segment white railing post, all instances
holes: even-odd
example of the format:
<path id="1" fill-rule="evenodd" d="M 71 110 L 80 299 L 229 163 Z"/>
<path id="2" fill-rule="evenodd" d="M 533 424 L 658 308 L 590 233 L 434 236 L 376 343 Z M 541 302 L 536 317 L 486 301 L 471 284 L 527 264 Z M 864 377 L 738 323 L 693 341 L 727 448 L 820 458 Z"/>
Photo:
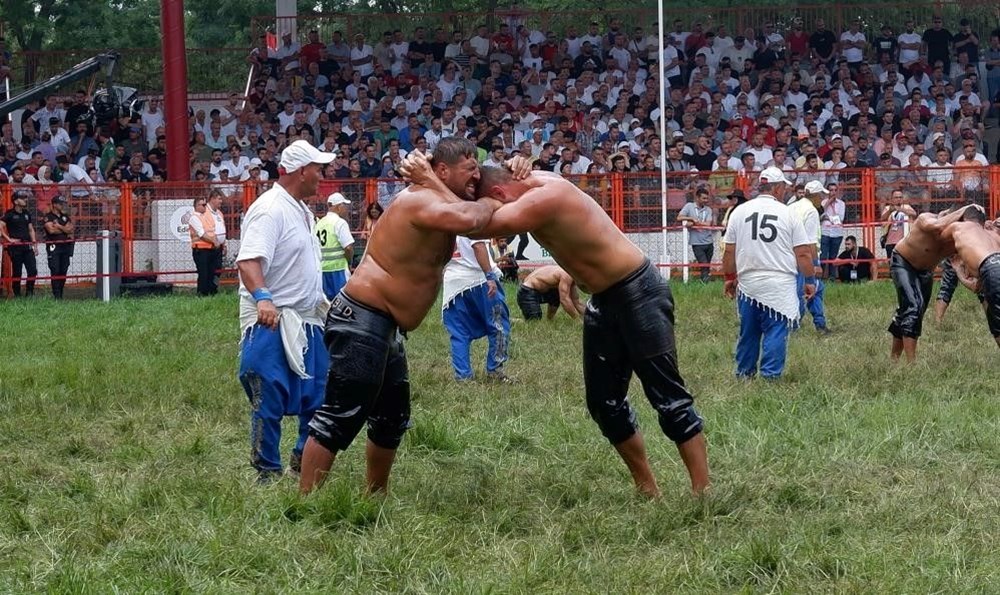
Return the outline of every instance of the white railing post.
<path id="1" fill-rule="evenodd" d="M 682 276 L 684 284 L 688 283 L 690 274 L 690 266 L 689 268 L 690 259 L 688 245 L 689 247 L 689 221 L 684 221 L 682 227 L 681 239 L 682 247 L 682 255 L 683 271 Z"/>

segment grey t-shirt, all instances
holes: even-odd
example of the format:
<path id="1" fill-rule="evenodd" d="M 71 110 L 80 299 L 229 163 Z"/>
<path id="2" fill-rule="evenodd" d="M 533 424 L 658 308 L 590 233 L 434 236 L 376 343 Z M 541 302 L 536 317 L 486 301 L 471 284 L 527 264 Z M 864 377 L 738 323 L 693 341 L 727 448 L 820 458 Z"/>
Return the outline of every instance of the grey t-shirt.
<path id="1" fill-rule="evenodd" d="M 713 212 L 710 206 L 698 207 L 694 202 L 689 202 L 684 205 L 679 214 L 680 216 L 693 218 L 704 224 L 713 224 Z M 713 237 L 714 233 L 712 230 L 708 230 L 696 228 L 689 228 L 689 243 L 692 245 L 705 245 L 714 243 Z"/>

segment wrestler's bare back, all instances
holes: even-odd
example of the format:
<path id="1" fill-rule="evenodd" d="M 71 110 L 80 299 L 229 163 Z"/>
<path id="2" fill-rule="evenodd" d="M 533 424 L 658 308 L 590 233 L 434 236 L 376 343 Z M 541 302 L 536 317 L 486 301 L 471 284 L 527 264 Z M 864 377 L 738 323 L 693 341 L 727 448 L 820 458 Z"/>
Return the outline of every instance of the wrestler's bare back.
<path id="1" fill-rule="evenodd" d="M 442 282 L 443 267 L 450 261 L 455 245 L 455 234 L 418 227 L 413 223 L 414 213 L 433 201 L 441 202 L 441 198 L 431 191 L 421 187 L 411 187 L 400 192 L 381 217 L 367 245 L 364 258 L 347 282 L 344 290 L 352 299 L 390 314 L 403 330 L 412 330 L 418 327 L 437 298 Z"/>
<path id="2" fill-rule="evenodd" d="M 939 224 L 943 220 L 940 216 L 930 213 L 923 213 L 913 223 L 908 234 L 896 245 L 895 250 L 901 254 L 915 269 L 925 271 L 933 270 L 944 258 L 949 257 L 955 253 L 955 242 L 949 228 Z"/>
<path id="3" fill-rule="evenodd" d="M 591 293 L 599 293 L 623 279 L 642 265 L 645 259 L 644 255 L 618 228 L 594 199 L 583 192 L 575 185 L 555 174 L 535 171 L 529 176 L 542 184 L 527 191 L 515 201 L 505 204 L 495 212 L 490 223 L 477 233 L 475 237 L 495 237 L 529 231 L 538 243 L 548 251 L 560 266 L 574 278 L 582 289 Z"/>
<path id="4" fill-rule="evenodd" d="M 979 267 L 985 259 L 993 254 L 1000 252 L 1000 231 L 991 224 L 985 228 L 975 222 L 959 222 L 952 225 L 951 234 L 954 239 L 957 256 L 964 265 L 967 272 L 973 276 L 978 276 Z"/>
<path id="5" fill-rule="evenodd" d="M 561 267 L 554 265 L 547 265 L 534 270 L 523 280 L 522 285 L 540 292 L 544 292 L 558 288 L 563 275 L 567 274 Z"/>

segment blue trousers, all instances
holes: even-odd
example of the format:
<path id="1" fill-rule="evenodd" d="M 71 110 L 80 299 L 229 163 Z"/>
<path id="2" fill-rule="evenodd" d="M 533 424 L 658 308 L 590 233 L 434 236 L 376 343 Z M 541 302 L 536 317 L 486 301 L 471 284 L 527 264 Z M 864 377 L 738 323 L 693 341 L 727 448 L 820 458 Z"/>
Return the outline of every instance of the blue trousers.
<path id="1" fill-rule="evenodd" d="M 295 415 L 299 417 L 299 431 L 294 453 L 300 456 L 308 435 L 308 424 L 314 413 L 324 402 L 329 363 L 329 357 L 322 338 L 322 327 L 307 325 L 308 348 L 305 354 L 305 364 L 309 379 L 302 379 L 289 368 L 283 348 L 279 331 L 256 325 L 246 331 L 241 347 L 239 379 L 249 399 L 251 407 L 250 423 L 251 465 L 259 471 L 279 471 L 283 469 L 279 450 L 282 416 Z"/>
<path id="2" fill-rule="evenodd" d="M 488 298 L 488 285 L 484 283 L 459 295 L 443 310 L 443 323 L 450 336 L 451 357 L 455 378 L 461 380 L 473 378 L 473 373 L 470 360 L 471 341 L 487 336 L 489 344 L 486 365 L 487 372 L 493 372 L 501 368 L 508 359 L 508 346 L 510 334 L 509 310 L 502 284 L 497 283 L 497 294 L 492 298 Z"/>
<path id="3" fill-rule="evenodd" d="M 756 304 L 741 294 L 737 297 L 737 306 L 740 319 L 740 329 L 736 349 L 736 376 L 741 377 L 753 377 L 757 372 L 759 359 L 761 377 L 774 379 L 780 377 L 783 371 L 785 364 L 789 331 L 789 320 L 774 311 Z"/>
<path id="4" fill-rule="evenodd" d="M 799 325 L 804 319 L 804 313 L 808 310 L 812 317 L 814 325 L 818 329 L 826 328 L 825 310 L 823 301 L 825 292 L 825 284 L 817 278 L 816 293 L 812 299 L 807 302 L 804 296 L 804 282 L 805 278 L 802 274 L 797 274 L 796 282 L 799 299 L 799 308 L 800 320 Z"/>
<path id="5" fill-rule="evenodd" d="M 322 281 L 324 293 L 328 300 L 333 300 L 346 283 L 347 279 L 346 270 L 341 270 L 337 271 L 326 271 L 322 273 Z"/>
<path id="6" fill-rule="evenodd" d="M 834 237 L 825 235 L 821 235 L 820 242 L 820 257 L 823 261 L 836 259 L 838 256 L 843 237 Z M 822 267 L 825 273 L 828 278 L 836 278 L 837 274 L 837 266 L 832 264 L 823 264 Z"/>

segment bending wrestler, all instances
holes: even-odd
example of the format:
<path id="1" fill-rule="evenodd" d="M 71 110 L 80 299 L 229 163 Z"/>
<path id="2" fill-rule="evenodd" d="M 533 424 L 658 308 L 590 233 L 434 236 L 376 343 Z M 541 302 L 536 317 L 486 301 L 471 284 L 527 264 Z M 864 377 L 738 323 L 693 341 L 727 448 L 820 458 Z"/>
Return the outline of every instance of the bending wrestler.
<path id="1" fill-rule="evenodd" d="M 479 194 L 495 198 L 500 204 L 488 225 L 473 233 L 473 237 L 507 236 L 528 231 L 583 288 L 593 294 L 584 314 L 583 352 L 586 399 L 589 412 L 627 466 L 640 493 L 653 497 L 660 495 L 627 393 L 633 372 L 639 376 L 647 398 L 657 412 L 661 429 L 677 446 L 688 471 L 693 492 L 700 493 L 710 484 L 703 422 L 693 407 L 693 400 L 679 372 L 673 331 L 674 319 L 673 302 L 669 286 L 642 252 L 618 229 L 600 206 L 573 184 L 554 174 L 534 170 L 526 179 L 516 181 L 506 169 L 481 168 Z M 411 177 L 446 193 L 448 189 L 423 166 L 404 163 Z M 527 162 L 516 157 L 511 163 Z"/>
<path id="2" fill-rule="evenodd" d="M 379 222 L 369 241 L 364 258 L 332 304 L 326 322 L 324 339 L 331 357 L 325 400 L 309 424 L 309 437 L 303 454 L 300 491 L 306 494 L 322 483 L 338 452 L 346 449 L 367 423 L 367 490 L 374 491 L 386 490 L 397 447 L 410 423 L 410 388 L 406 357 L 400 334 L 418 327 L 440 293 L 443 267 L 451 260 L 457 234 L 466 235 L 482 228 L 489 220 L 496 204 L 490 200 L 475 201 L 475 188 L 479 178 L 476 148 L 469 140 L 454 137 L 441 140 L 433 154 L 433 178 L 451 190 L 447 195 L 412 185 L 398 194 Z M 426 158 L 415 151 L 413 159 L 430 168 Z"/>
<path id="3" fill-rule="evenodd" d="M 915 220 L 908 235 L 897 244 L 890 261 L 890 274 L 897 291 L 898 306 L 888 330 L 893 336 L 890 355 L 895 362 L 904 352 L 909 363 L 915 361 L 917 342 L 921 334 L 923 317 L 930 301 L 933 284 L 933 270 L 941 260 L 956 253 L 951 224 L 961 221 L 973 221 L 980 225 L 985 221 L 985 215 L 980 206 L 968 205 L 951 212 L 943 212 L 939 214 L 923 213 Z"/>
<path id="4" fill-rule="evenodd" d="M 550 320 L 554 318 L 561 304 L 569 316 L 575 319 L 584 313 L 585 307 L 580 299 L 576 284 L 572 277 L 557 265 L 547 265 L 539 268 L 531 272 L 520 284 L 517 294 L 517 302 L 525 320 L 538 320 L 542 318 L 541 304 L 547 304 L 546 318 Z"/>
<path id="5" fill-rule="evenodd" d="M 989 330 L 1000 347 L 1000 232 L 992 222 L 984 228 L 975 222 L 961 222 L 953 225 L 952 233 L 956 250 L 952 263 L 959 281 L 971 290 L 978 293 L 984 300 L 984 305 Z"/>

